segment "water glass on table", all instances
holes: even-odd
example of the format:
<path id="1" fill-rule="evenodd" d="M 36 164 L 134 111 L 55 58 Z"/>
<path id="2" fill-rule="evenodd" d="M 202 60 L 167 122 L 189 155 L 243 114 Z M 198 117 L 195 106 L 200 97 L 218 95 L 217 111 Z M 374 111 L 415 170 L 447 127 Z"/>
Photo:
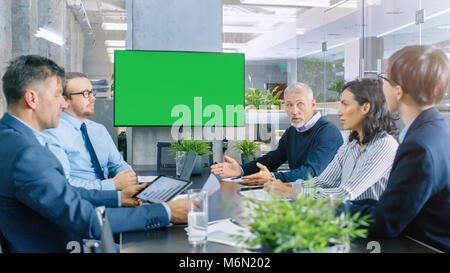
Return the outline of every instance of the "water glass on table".
<path id="1" fill-rule="evenodd" d="M 208 216 L 208 196 L 207 191 L 199 189 L 191 189 L 187 191 L 188 197 L 188 239 L 190 244 L 202 244 L 206 242 L 207 238 Z"/>

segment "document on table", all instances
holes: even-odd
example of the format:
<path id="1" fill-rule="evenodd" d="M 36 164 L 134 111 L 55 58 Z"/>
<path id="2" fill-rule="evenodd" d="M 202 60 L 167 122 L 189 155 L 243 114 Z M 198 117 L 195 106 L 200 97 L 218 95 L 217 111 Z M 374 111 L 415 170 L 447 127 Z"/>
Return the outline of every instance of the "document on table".
<path id="1" fill-rule="evenodd" d="M 241 191 L 240 194 L 245 196 L 246 197 L 254 199 L 261 201 L 269 200 L 270 198 L 270 194 L 269 196 L 268 192 L 263 189 L 255 189 L 257 190 L 253 190 Z"/>
<path id="2" fill-rule="evenodd" d="M 267 201 L 272 199 L 272 197 L 268 192 L 263 189 L 255 189 L 257 190 L 253 190 L 241 191 L 240 194 L 246 197 L 254 199 L 260 201 Z M 289 198 L 279 197 L 279 200 L 292 201 L 296 199 Z"/>
<path id="3" fill-rule="evenodd" d="M 151 182 L 157 178 L 157 176 L 138 176 L 138 183 Z"/>
<path id="4" fill-rule="evenodd" d="M 233 222 L 230 218 L 214 221 L 208 223 L 208 234 L 207 241 L 228 245 L 235 247 L 240 247 L 249 248 L 249 246 L 242 242 L 243 238 L 253 238 L 256 236 L 250 232 L 248 228 L 241 227 Z M 185 228 L 186 232 L 188 232 L 188 228 Z M 261 246 L 255 246 L 255 248 L 259 248 Z M 236 236 L 242 236 L 242 239 Z"/>

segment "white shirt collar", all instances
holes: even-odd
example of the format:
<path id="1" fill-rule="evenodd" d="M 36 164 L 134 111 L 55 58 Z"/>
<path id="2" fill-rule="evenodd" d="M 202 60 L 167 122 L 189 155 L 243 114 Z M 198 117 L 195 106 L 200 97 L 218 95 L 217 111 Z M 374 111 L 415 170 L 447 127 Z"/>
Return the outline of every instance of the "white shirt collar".
<path id="1" fill-rule="evenodd" d="M 321 114 L 319 110 L 313 117 L 300 128 L 296 128 L 297 132 L 304 132 L 312 128 L 321 117 Z"/>
<path id="2" fill-rule="evenodd" d="M 19 118 L 11 114 L 8 114 L 23 124 L 27 127 L 32 130 L 32 132 L 35 136 L 40 144 L 43 146 L 45 146 L 47 142 L 47 139 L 45 134 L 41 132 L 38 131 L 25 122 L 23 121 Z"/>
<path id="3" fill-rule="evenodd" d="M 409 129 L 413 122 L 414 122 L 415 118 L 409 122 L 402 130 L 399 135 L 398 139 L 400 144 L 402 143 Z"/>

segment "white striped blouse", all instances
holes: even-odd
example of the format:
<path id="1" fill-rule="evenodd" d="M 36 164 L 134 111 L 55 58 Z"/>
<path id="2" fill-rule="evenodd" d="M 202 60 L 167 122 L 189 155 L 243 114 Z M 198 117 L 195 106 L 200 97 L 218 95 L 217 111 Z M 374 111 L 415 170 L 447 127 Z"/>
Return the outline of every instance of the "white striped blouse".
<path id="1" fill-rule="evenodd" d="M 360 152 L 358 143 L 354 140 L 350 142 L 346 142 L 341 146 L 333 160 L 319 176 L 312 179 L 312 180 L 318 188 L 318 194 L 323 196 L 334 195 L 339 195 L 344 199 L 352 200 L 369 199 L 378 200 L 386 187 L 395 156 L 398 147 L 398 143 L 395 138 L 383 131 L 379 133 L 368 143 L 364 149 Z M 304 182 L 303 180 L 298 180 L 292 183 L 294 187 L 301 187 L 300 184 Z"/>

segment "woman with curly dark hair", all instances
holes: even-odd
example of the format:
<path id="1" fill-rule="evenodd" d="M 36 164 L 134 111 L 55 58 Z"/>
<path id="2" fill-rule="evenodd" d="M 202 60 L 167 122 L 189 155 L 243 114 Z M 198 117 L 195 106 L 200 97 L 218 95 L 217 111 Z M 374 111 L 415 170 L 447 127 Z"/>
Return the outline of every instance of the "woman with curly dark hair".
<path id="1" fill-rule="evenodd" d="M 392 134 L 396 133 L 395 120 L 387 108 L 381 81 L 377 79 L 362 79 L 349 82 L 344 85 L 341 97 L 341 103 L 338 113 L 344 130 L 351 130 L 348 141 L 341 146 L 334 158 L 321 175 L 312 179 L 318 189 L 317 194 L 327 196 L 332 194 L 341 196 L 341 198 L 350 200 L 369 199 L 378 200 L 387 185 L 387 181 L 391 170 L 398 144 Z M 304 180 L 298 180 L 293 183 L 281 183 L 275 180 L 265 185 L 266 189 L 273 188 L 275 193 L 282 196 L 290 196 L 297 195 L 302 188 Z"/>

